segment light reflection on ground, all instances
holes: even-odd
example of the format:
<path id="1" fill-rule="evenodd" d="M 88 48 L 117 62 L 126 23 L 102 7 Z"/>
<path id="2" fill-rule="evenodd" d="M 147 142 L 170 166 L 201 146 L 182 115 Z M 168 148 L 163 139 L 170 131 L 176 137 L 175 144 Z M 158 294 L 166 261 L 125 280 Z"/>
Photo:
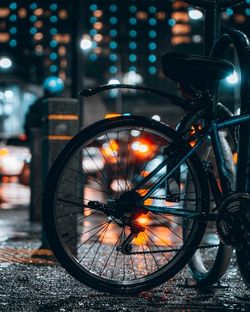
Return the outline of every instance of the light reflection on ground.
<path id="1" fill-rule="evenodd" d="M 6 209 L 11 208 L 17 206 L 28 206 L 30 202 L 30 187 L 28 186 L 23 185 L 19 183 L 1 183 L 0 186 L 0 208 L 4 208 Z"/>

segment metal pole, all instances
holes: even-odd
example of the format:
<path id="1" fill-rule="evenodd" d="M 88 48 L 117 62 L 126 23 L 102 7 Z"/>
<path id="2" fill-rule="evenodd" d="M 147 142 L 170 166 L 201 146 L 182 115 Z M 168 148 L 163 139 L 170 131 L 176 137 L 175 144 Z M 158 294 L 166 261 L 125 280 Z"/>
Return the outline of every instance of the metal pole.
<path id="1" fill-rule="evenodd" d="M 77 0 L 71 5 L 71 15 L 72 13 L 71 20 L 71 30 L 72 28 L 71 35 L 71 96 L 74 97 L 78 97 L 78 94 L 79 68 L 78 64 L 79 60 L 78 53 L 78 49 L 77 45 L 79 36 L 78 37 L 78 32 L 79 8 L 79 1 Z"/>
<path id="2" fill-rule="evenodd" d="M 75 0 L 77 1 L 72 2 L 71 9 L 72 16 L 71 25 L 71 94 L 72 98 L 77 98 L 80 104 L 80 112 L 79 110 L 80 118 L 79 120 L 81 129 L 83 125 L 84 105 L 83 97 L 80 97 L 79 94 L 80 89 L 82 89 L 82 80 L 84 67 L 83 67 L 81 54 L 80 47 L 80 40 L 82 32 L 82 26 L 84 7 L 83 1 L 79 0 Z"/>
<path id="3" fill-rule="evenodd" d="M 205 51 L 204 51 L 206 56 L 209 56 L 216 41 L 219 38 L 220 34 L 220 8 L 217 3 L 214 3 L 212 7 L 206 8 L 205 13 L 205 27 L 204 31 L 205 45 Z"/>

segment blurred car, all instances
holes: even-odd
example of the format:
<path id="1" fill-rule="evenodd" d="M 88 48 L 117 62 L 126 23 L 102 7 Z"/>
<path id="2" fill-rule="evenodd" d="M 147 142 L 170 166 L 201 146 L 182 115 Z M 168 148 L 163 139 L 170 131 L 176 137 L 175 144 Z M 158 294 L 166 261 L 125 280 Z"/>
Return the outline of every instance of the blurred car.
<path id="1" fill-rule="evenodd" d="M 21 138 L 17 137 L 15 138 L 11 138 L 6 140 L 2 140 L 0 143 L 0 174 L 2 178 L 7 177 L 20 176 L 25 166 L 30 162 L 31 156 L 29 148 L 25 145 L 25 141 L 24 143 Z M 3 181 L 6 182 L 8 181 Z"/>

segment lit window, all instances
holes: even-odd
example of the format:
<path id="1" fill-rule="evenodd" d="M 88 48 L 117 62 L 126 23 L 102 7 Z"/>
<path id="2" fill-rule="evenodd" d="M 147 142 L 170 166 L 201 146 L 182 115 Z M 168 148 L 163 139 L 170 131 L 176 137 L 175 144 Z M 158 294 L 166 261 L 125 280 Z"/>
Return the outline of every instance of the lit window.
<path id="1" fill-rule="evenodd" d="M 137 19 L 133 17 L 132 16 L 129 20 L 129 22 L 132 26 L 133 25 L 137 24 Z"/>
<path id="2" fill-rule="evenodd" d="M 98 8 L 96 4 L 91 4 L 93 5 L 89 5 L 91 6 L 89 7 L 91 11 L 96 11 Z"/>
<path id="3" fill-rule="evenodd" d="M 149 8 L 149 12 L 153 14 L 154 13 L 156 12 L 156 7 L 154 6 L 150 6 Z"/>
<path id="4" fill-rule="evenodd" d="M 157 20 L 155 18 L 151 18 L 149 19 L 149 23 L 151 26 L 155 26 L 157 24 Z"/>
<path id="5" fill-rule="evenodd" d="M 0 11 L 0 17 L 3 18 L 7 17 L 10 13 L 10 10 L 7 8 L 2 8 L 1 6 Z"/>
<path id="6" fill-rule="evenodd" d="M 38 34 L 37 32 L 34 36 L 34 40 L 39 41 L 43 39 L 43 35 L 40 31 Z"/>
<path id="7" fill-rule="evenodd" d="M 17 43 L 17 40 L 13 39 L 11 39 L 9 43 L 10 47 L 16 47 Z"/>
<path id="8" fill-rule="evenodd" d="M 93 39 L 97 42 L 101 42 L 103 40 L 103 36 L 100 34 L 96 34 Z"/>
<path id="9" fill-rule="evenodd" d="M 55 11 L 57 10 L 58 6 L 56 3 L 54 3 L 50 5 L 50 10 Z"/>
<path id="10" fill-rule="evenodd" d="M 156 67 L 152 66 L 151 65 L 148 69 L 149 74 L 153 75 L 157 73 L 155 72 L 157 72 Z"/>
<path id="11" fill-rule="evenodd" d="M 14 2 L 10 4 L 9 7 L 11 10 L 16 10 L 17 8 L 17 3 Z"/>
<path id="12" fill-rule="evenodd" d="M 59 18 L 63 20 L 68 18 L 68 11 L 67 11 L 63 9 L 61 9 L 60 11 L 59 9 L 58 16 Z"/>
<path id="13" fill-rule="evenodd" d="M 103 23 L 99 22 L 98 22 L 94 24 L 93 27 L 98 30 L 102 29 L 103 25 Z"/>
<path id="14" fill-rule="evenodd" d="M 150 30 L 149 33 L 149 37 L 151 38 L 155 38 L 157 34 L 156 31 L 152 30 Z"/>
<path id="15" fill-rule="evenodd" d="M 134 54 L 130 54 L 132 55 L 129 55 L 129 61 L 132 62 L 136 62 L 137 58 L 138 57 Z"/>
<path id="16" fill-rule="evenodd" d="M 109 33 L 111 37 L 116 37 L 117 35 L 117 30 L 113 29 L 111 29 Z"/>
<path id="17" fill-rule="evenodd" d="M 34 11 L 34 15 L 39 16 L 41 16 L 43 13 L 43 9 L 41 8 L 39 8 Z"/>
<path id="18" fill-rule="evenodd" d="M 130 5 L 129 10 L 131 13 L 135 13 L 137 11 L 137 7 L 135 6 L 131 6 Z"/>
<path id="19" fill-rule="evenodd" d="M 25 18 L 27 15 L 27 10 L 24 8 L 22 8 L 18 10 L 18 14 L 19 18 Z M 1 9 L 0 11 L 1 13 Z"/>
<path id="20" fill-rule="evenodd" d="M 94 16 L 99 18 L 103 15 L 103 11 L 101 10 L 96 10 L 93 14 Z"/>

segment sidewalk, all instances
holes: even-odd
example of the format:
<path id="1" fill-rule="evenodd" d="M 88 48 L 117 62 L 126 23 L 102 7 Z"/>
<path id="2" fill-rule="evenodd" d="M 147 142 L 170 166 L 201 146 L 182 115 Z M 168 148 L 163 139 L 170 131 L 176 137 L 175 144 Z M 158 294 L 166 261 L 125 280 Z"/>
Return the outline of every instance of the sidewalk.
<path id="1" fill-rule="evenodd" d="M 173 279 L 164 285 L 135 297 L 128 296 L 112 295 L 95 291 L 77 282 L 62 269 L 60 265 L 50 260 L 46 251 L 37 251 L 40 245 L 40 224 L 30 224 L 28 220 L 28 211 L 24 207 L 6 210 L 0 209 L 0 311 L 86 311 L 183 311 L 250 311 L 250 296 L 241 279 L 234 258 L 229 270 L 222 282 L 223 287 L 215 287 L 204 290 L 183 287 L 188 274 L 188 269 L 185 269 Z M 39 253 L 43 255 L 43 259 L 39 257 Z"/>

